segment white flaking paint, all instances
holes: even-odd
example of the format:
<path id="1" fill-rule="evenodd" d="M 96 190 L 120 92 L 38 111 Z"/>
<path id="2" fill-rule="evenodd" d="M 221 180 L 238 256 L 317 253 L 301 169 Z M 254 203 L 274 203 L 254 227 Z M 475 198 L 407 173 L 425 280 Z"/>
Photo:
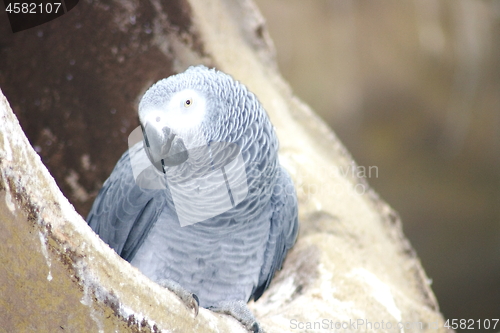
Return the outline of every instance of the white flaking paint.
<path id="1" fill-rule="evenodd" d="M 89 274 L 86 274 L 86 270 L 83 265 L 84 264 L 80 261 L 74 264 L 75 272 L 79 279 L 81 285 L 83 289 L 83 294 L 80 303 L 88 307 L 90 311 L 90 316 L 97 326 L 99 333 L 104 333 L 104 327 L 103 316 L 94 308 L 94 304 L 92 298 L 92 292 L 93 286 L 97 285 L 97 281 L 93 281 L 97 278 L 90 278 Z M 96 289 L 95 295 L 99 300 L 99 296 Z"/>
<path id="2" fill-rule="evenodd" d="M 65 177 L 65 180 L 67 184 L 71 187 L 73 194 L 75 198 L 82 202 L 84 202 L 89 199 L 89 195 L 88 193 L 85 189 L 78 181 L 79 181 L 79 177 L 78 173 L 74 170 L 70 170 L 69 175 Z"/>
<path id="3" fill-rule="evenodd" d="M 379 303 L 385 307 L 389 314 L 395 318 L 397 322 L 401 322 L 402 319 L 401 312 L 396 305 L 392 294 L 391 289 L 387 284 L 383 282 L 374 274 L 363 268 L 359 267 L 352 270 L 349 275 L 359 279 L 367 284 L 371 289 L 371 294 Z"/>
<path id="4" fill-rule="evenodd" d="M 5 159 L 9 161 L 12 161 L 12 150 L 10 146 L 9 141 L 6 136 L 7 131 L 1 131 L 3 138 L 2 138 L 4 145 Z"/>
<path id="5" fill-rule="evenodd" d="M 290 276 L 284 280 L 279 286 L 275 292 L 269 297 L 269 303 L 273 304 L 274 303 L 283 303 L 290 299 L 292 295 L 295 290 L 294 284 L 294 280 L 293 276 Z"/>
<path id="6" fill-rule="evenodd" d="M 11 190 L 7 190 L 6 192 L 5 199 L 7 208 L 13 213 L 14 213 L 16 208 L 14 202 L 12 201 L 12 197 L 10 191 Z"/>
<path id="7" fill-rule="evenodd" d="M 50 281 L 52 280 L 51 269 L 51 261 L 48 253 L 47 246 L 47 240 L 44 234 L 40 231 L 39 232 L 39 237 L 41 244 L 41 250 L 46 260 L 47 265 L 49 270 L 47 277 L 47 280 Z"/>
<path id="8" fill-rule="evenodd" d="M 89 171 L 91 167 L 90 156 L 87 154 L 83 154 L 81 157 L 81 164 L 84 170 Z"/>
<path id="9" fill-rule="evenodd" d="M 120 315 L 124 318 L 130 318 L 130 316 L 133 316 L 136 323 L 141 323 L 145 320 L 151 329 L 152 328 L 156 325 L 157 328 L 159 326 L 153 320 L 149 319 L 141 313 L 134 312 L 133 310 L 125 306 L 120 302 L 120 309 L 119 307 Z M 163 330 L 163 329 L 158 332 L 167 333 L 171 333 L 171 331 L 169 330 Z"/>

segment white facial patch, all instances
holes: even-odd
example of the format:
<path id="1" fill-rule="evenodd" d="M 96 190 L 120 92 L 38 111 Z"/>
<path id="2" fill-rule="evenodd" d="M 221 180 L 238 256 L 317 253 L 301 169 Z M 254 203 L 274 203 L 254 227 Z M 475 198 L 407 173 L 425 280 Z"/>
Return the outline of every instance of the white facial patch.
<path id="1" fill-rule="evenodd" d="M 149 110 L 145 113 L 144 119 L 141 119 L 143 123 L 147 123 L 155 128 L 158 133 L 162 133 L 162 129 L 166 127 L 170 128 L 176 135 L 182 138 L 187 149 L 193 148 L 207 144 L 206 139 L 201 129 L 201 124 L 205 116 L 206 110 L 206 101 L 204 96 L 191 89 L 186 89 L 174 94 L 168 103 L 161 108 L 157 108 Z"/>
<path id="2" fill-rule="evenodd" d="M 166 125 L 174 129 L 181 131 L 199 127 L 205 115 L 206 107 L 205 97 L 190 89 L 186 89 L 173 95 L 167 106 L 168 116 L 168 122 Z"/>

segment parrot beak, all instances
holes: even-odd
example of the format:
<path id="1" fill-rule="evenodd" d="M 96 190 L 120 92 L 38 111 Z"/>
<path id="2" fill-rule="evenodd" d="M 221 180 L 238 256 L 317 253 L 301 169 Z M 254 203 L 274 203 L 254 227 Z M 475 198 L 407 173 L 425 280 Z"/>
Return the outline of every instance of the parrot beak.
<path id="1" fill-rule="evenodd" d="M 160 130 L 147 124 L 144 126 L 140 125 L 143 131 L 145 151 L 152 164 L 161 172 L 165 173 L 165 168 L 183 164 L 188 158 L 188 153 L 186 148 L 182 139 L 178 136 L 168 127 L 164 127 Z"/>

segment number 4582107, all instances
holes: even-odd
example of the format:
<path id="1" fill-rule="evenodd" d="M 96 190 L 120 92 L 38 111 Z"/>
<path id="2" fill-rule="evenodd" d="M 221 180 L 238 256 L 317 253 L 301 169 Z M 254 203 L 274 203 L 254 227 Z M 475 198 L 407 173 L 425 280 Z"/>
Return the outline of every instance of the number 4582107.
<path id="1" fill-rule="evenodd" d="M 37 14 L 48 13 L 46 14 L 54 13 L 58 13 L 61 7 L 61 3 L 49 3 L 41 4 L 43 3 L 38 4 L 34 3 L 9 3 L 6 8 L 6 12 L 16 14 L 20 13 L 27 14 L 31 13 L 32 14 Z"/>
<path id="2" fill-rule="evenodd" d="M 444 327 L 450 329 L 492 329 L 494 330 L 497 326 L 499 319 L 480 319 L 476 320 L 470 319 L 449 319 L 445 321 Z"/>

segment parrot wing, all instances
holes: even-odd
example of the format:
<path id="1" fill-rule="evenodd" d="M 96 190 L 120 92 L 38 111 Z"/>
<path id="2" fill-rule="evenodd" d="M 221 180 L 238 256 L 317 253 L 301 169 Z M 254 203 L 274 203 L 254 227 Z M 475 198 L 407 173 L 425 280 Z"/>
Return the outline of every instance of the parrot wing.
<path id="1" fill-rule="evenodd" d="M 297 200 L 295 190 L 292 181 L 290 177 L 284 168 L 280 168 L 278 183 L 275 186 L 271 200 L 272 213 L 269 237 L 264 257 L 264 263 L 260 274 L 258 286 L 254 290 L 252 294 L 254 300 L 258 300 L 269 285 L 276 271 L 281 269 L 284 259 L 288 251 L 295 243 L 299 229 L 298 218 Z"/>
<path id="2" fill-rule="evenodd" d="M 88 224 L 101 238 L 105 242 L 127 261 L 131 261 L 139 247 L 141 246 L 149 231 L 158 218 L 165 205 L 165 190 L 158 190 L 144 189 L 138 186 L 134 178 L 130 160 L 130 155 L 139 153 L 144 147 L 141 142 L 125 152 L 117 163 L 113 171 L 102 187 L 87 218 Z"/>

